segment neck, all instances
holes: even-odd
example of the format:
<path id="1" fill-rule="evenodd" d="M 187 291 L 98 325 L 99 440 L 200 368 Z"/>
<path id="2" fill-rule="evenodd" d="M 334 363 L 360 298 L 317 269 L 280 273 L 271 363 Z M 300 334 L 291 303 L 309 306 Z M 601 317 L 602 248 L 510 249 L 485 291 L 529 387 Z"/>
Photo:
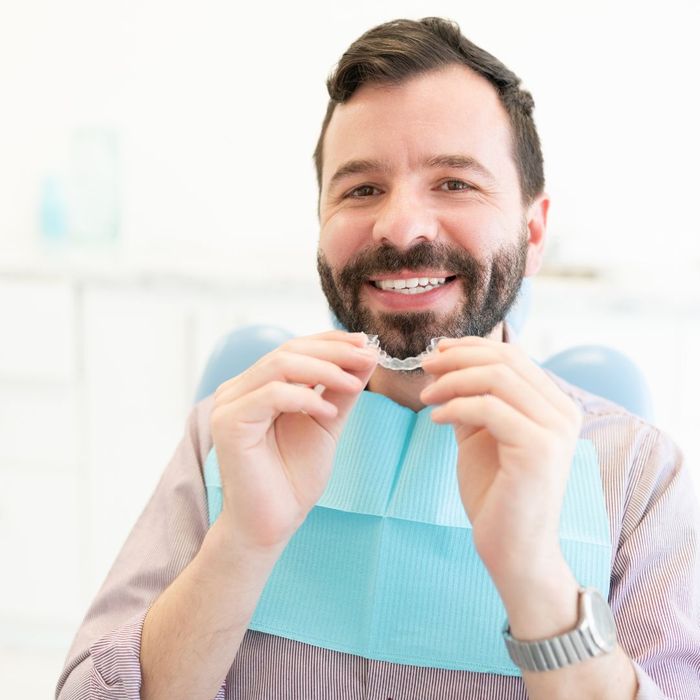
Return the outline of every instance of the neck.
<path id="1" fill-rule="evenodd" d="M 422 372 L 422 370 L 408 373 L 403 373 L 378 366 L 371 377 L 367 388 L 373 392 L 383 394 L 395 402 L 417 412 L 426 406 L 420 400 L 419 396 L 424 387 L 433 381 L 432 377 Z M 503 324 L 501 321 L 487 338 L 504 342 Z"/>

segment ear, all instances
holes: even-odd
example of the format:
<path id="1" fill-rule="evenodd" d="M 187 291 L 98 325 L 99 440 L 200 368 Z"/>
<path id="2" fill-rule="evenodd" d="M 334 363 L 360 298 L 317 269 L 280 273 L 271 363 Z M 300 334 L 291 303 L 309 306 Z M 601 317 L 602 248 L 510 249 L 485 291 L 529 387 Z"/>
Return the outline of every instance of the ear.
<path id="1" fill-rule="evenodd" d="M 544 254 L 544 247 L 546 235 L 546 229 L 547 217 L 550 201 L 549 196 L 545 193 L 541 193 L 531 204 L 528 208 L 526 214 L 526 220 L 528 232 L 528 249 L 525 276 L 531 276 L 537 274 L 542 265 Z"/>

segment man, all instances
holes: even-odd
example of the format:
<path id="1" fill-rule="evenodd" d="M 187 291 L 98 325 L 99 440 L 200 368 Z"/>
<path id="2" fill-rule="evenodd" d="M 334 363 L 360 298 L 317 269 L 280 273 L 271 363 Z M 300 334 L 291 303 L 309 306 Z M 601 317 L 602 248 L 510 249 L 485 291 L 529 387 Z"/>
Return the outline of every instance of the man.
<path id="1" fill-rule="evenodd" d="M 329 82 L 329 107 L 315 154 L 319 181 L 319 274 L 331 309 L 348 332 L 332 331 L 287 342 L 195 407 L 186 436 L 86 617 L 57 688 L 57 697 L 184 698 L 700 698 L 699 568 L 697 510 L 679 452 L 668 438 L 636 417 L 541 370 L 515 345 L 504 319 L 525 276 L 535 274 L 541 265 L 548 207 L 531 98 L 508 68 L 464 38 L 454 23 L 433 19 L 389 22 L 366 33 L 349 48 Z M 378 335 L 383 351 L 397 358 L 419 355 L 434 337 L 447 336 L 419 370 L 394 371 L 381 366 L 364 333 Z M 213 458 L 223 489 L 223 509 L 208 528 L 202 465 Z M 396 473 L 388 473 L 386 509 L 378 512 L 367 506 L 387 475 L 380 467 L 371 479 L 352 478 L 370 471 L 395 447 L 400 454 Z M 457 480 L 437 495 L 430 490 L 450 474 Z M 581 587 L 599 579 L 608 596 Z M 567 523 L 577 523 L 584 535 L 570 536 Z M 458 492 L 461 515 L 449 509 Z M 426 489 L 405 485 L 420 476 Z M 431 611 L 419 625 L 422 605 Z M 618 626 L 612 627 L 606 597 Z"/>

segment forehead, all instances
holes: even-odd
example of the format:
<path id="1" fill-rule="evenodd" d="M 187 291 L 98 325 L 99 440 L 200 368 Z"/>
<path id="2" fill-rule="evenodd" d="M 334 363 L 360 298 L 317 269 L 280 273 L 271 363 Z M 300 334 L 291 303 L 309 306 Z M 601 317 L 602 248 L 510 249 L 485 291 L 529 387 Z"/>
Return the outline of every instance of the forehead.
<path id="1" fill-rule="evenodd" d="M 499 99 L 495 88 L 485 79 L 466 67 L 455 65 L 413 77 L 397 86 L 364 84 L 347 102 L 336 107 L 324 137 L 323 188 L 339 166 L 352 159 L 375 159 L 385 161 L 397 169 L 410 168 L 436 154 L 446 153 L 463 154 L 477 159 L 499 178 L 518 180 L 511 154 L 511 134 L 508 116 Z"/>

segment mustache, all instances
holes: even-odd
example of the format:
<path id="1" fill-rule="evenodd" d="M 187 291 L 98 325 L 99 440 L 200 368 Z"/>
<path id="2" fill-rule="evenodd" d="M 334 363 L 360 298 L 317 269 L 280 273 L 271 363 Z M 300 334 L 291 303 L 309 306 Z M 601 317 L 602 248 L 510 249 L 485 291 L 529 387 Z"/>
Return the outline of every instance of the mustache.
<path id="1" fill-rule="evenodd" d="M 404 270 L 417 271 L 430 267 L 450 270 L 454 275 L 472 280 L 479 275 L 480 265 L 472 256 L 462 249 L 453 248 L 444 243 L 433 243 L 425 240 L 404 251 L 386 243 L 376 248 L 363 251 L 346 265 L 339 274 L 339 281 L 342 286 L 349 289 L 357 289 L 371 276 Z"/>

